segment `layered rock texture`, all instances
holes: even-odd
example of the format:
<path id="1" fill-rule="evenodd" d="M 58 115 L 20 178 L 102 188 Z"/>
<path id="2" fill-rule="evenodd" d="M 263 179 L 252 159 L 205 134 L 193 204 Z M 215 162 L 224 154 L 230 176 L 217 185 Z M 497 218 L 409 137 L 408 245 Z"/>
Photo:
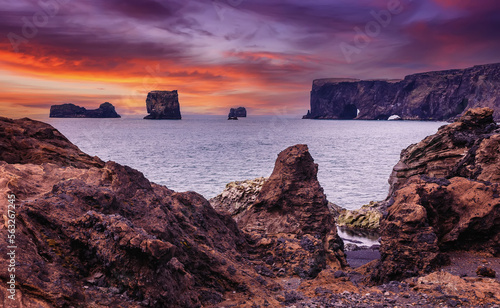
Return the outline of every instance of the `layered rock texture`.
<path id="1" fill-rule="evenodd" d="M 228 118 L 246 117 L 247 116 L 247 112 L 245 107 L 239 107 L 237 108 L 231 108 L 229 114 L 228 113 Z"/>
<path id="2" fill-rule="evenodd" d="M 181 119 L 180 106 L 178 98 L 178 94 L 177 90 L 172 91 L 155 91 L 149 92 L 146 101 L 147 112 L 150 114 L 143 119 Z"/>
<path id="3" fill-rule="evenodd" d="M 304 118 L 315 119 L 341 119 L 386 120 L 396 115 L 405 120 L 448 120 L 460 115 L 468 108 L 481 107 L 489 107 L 495 110 L 495 120 L 500 121 L 500 68 L 500 64 L 477 65 L 472 68 L 422 73 L 407 76 L 402 80 L 367 80 L 345 79 L 319 79 L 313 81 L 310 103 L 310 110 Z"/>
<path id="4" fill-rule="evenodd" d="M 238 226 L 243 230 L 253 235 L 261 245 L 267 248 L 265 253 L 270 264 L 281 268 L 284 274 L 292 271 L 304 278 L 313 278 L 328 265 L 334 268 L 340 268 L 346 265 L 343 250 L 343 243 L 337 234 L 334 219 L 328 208 L 328 203 L 317 178 L 318 165 L 314 163 L 306 145 L 297 145 L 288 148 L 279 154 L 272 174 L 264 183 L 254 203 L 243 212 L 238 220 Z M 294 250 L 293 254 L 285 253 Z"/>
<path id="5" fill-rule="evenodd" d="M 98 109 L 90 110 L 85 109 L 87 108 L 77 106 L 73 104 L 69 104 L 55 105 L 51 106 L 50 111 L 50 117 L 53 118 L 119 118 L 121 117 L 116 111 L 114 106 L 110 102 L 106 102 L 101 104 Z"/>
<path id="6" fill-rule="evenodd" d="M 486 108 L 470 109 L 456 122 L 440 128 L 436 134 L 428 137 L 419 143 L 410 146 L 402 152 L 400 161 L 395 167 L 390 180 L 391 191 L 387 216 L 381 221 L 381 257 L 380 264 L 374 276 L 377 281 L 387 281 L 427 273 L 448 262 L 448 253 L 455 251 L 476 251 L 498 257 L 500 253 L 500 213 L 499 176 L 500 130 L 493 120 L 493 110 Z"/>

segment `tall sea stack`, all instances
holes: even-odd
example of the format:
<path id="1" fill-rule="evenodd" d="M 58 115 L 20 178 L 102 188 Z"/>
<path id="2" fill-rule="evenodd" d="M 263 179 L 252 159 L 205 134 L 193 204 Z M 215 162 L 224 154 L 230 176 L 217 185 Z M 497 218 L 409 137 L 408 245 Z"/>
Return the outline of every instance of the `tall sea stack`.
<path id="1" fill-rule="evenodd" d="M 180 107 L 178 99 L 178 95 L 177 90 L 172 91 L 153 91 L 149 92 L 146 101 L 147 112 L 150 114 L 143 119 L 181 119 Z"/>

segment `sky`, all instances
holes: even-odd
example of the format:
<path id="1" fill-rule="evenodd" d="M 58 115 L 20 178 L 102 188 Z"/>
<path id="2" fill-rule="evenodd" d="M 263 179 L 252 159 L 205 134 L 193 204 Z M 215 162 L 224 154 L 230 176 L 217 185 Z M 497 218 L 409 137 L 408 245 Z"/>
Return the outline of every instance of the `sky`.
<path id="1" fill-rule="evenodd" d="M 399 79 L 409 74 L 435 70 L 470 67 L 475 65 L 500 62 L 500 0 L 293 0 L 282 1 L 264 0 L 174 0 L 170 1 L 140 0 L 2 0 L 0 7 L 0 116 L 17 117 L 47 115 L 51 104 L 73 103 L 93 110 L 104 102 L 111 102 L 121 115 L 146 115 L 145 100 L 148 92 L 154 90 L 178 90 L 182 114 L 227 114 L 230 107 L 246 106 L 250 115 L 278 114 L 303 115 L 309 108 L 309 94 L 313 80 L 320 78 Z"/>

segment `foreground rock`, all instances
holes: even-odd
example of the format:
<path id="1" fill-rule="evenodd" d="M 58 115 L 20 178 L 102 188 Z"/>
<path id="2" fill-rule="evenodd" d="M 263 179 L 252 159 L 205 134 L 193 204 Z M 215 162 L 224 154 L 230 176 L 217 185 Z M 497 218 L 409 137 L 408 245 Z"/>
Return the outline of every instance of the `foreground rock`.
<path id="1" fill-rule="evenodd" d="M 294 272 L 303 278 L 314 278 L 320 272 L 327 267 L 340 269 L 346 265 L 342 241 L 337 234 L 334 218 L 330 213 L 327 200 L 317 179 L 318 165 L 314 163 L 306 145 L 297 145 L 288 148 L 279 154 L 272 174 L 264 183 L 254 203 L 243 212 L 238 221 L 238 225 L 243 231 L 251 233 L 261 248 L 265 248 L 262 252 L 267 264 L 272 265 L 270 274 L 289 275 Z"/>
<path id="2" fill-rule="evenodd" d="M 114 106 L 108 102 L 104 102 L 106 103 L 101 104 L 98 109 L 90 110 L 85 109 L 87 108 L 77 106 L 73 104 L 69 104 L 55 105 L 51 106 L 50 111 L 50 117 L 53 118 L 119 118 L 121 117 L 116 111 Z"/>
<path id="3" fill-rule="evenodd" d="M 245 108 L 246 107 L 239 107 L 237 108 L 231 108 L 229 113 L 228 115 L 228 119 L 241 117 L 245 117 L 247 116 L 247 112 Z"/>
<path id="4" fill-rule="evenodd" d="M 105 163 L 82 153 L 50 125 L 26 119 L 12 121 L 1 117 L 0 126 L 2 157 L 0 164 L 0 195 L 16 194 L 16 232 L 15 243 L 19 248 L 16 254 L 16 273 L 17 303 L 10 306 L 73 307 L 197 307 L 222 302 L 225 293 L 248 294 L 252 291 L 261 294 L 268 293 L 261 287 L 259 276 L 250 265 L 246 264 L 241 254 L 247 247 L 246 240 L 233 220 L 216 212 L 203 197 L 193 192 L 178 193 L 150 182 L 138 171 L 112 162 Z M 10 277 L 6 266 L 0 269 L 0 296 L 7 301 L 6 283 Z M 1 236 L 0 247 L 7 247 L 7 237 Z M 2 264 L 7 264 L 9 255 L 1 253 Z M 1 212 L 7 213 L 7 202 L 1 202 Z M 4 217 L 3 230 L 7 225 L 7 216 Z M 5 158 L 5 150 L 14 154 Z"/>
<path id="5" fill-rule="evenodd" d="M 498 159 L 500 136 L 500 131 L 494 122 L 491 109 L 485 108 L 470 110 L 456 122 L 440 129 L 437 133 L 406 149 L 391 178 L 391 198 L 387 216 L 381 222 L 381 261 L 373 277 L 377 281 L 387 281 L 425 274 L 449 262 L 448 253 L 455 251 L 475 251 L 498 257 L 500 253 L 500 202 L 498 176 L 499 164 Z"/>
<path id="6" fill-rule="evenodd" d="M 402 80 L 367 80 L 345 79 L 324 79 L 314 80 L 311 93 L 310 110 L 304 118 L 315 119 L 344 119 L 385 120 L 398 117 L 404 120 L 431 120 L 440 121 L 452 119 L 468 108 L 483 107 L 489 107 L 495 110 L 495 120 L 500 121 L 500 63 L 495 64 L 479 65 L 471 68 L 421 73 L 407 76 Z"/>
<path id="7" fill-rule="evenodd" d="M 149 92 L 146 101 L 147 112 L 150 114 L 143 119 L 181 119 L 180 107 L 179 103 L 177 90 L 172 91 L 153 91 Z"/>

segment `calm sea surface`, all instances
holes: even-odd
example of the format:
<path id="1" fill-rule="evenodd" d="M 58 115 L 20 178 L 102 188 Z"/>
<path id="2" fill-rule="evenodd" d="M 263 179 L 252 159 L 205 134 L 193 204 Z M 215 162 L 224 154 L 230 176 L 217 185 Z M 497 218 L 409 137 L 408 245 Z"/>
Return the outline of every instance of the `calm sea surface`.
<path id="1" fill-rule="evenodd" d="M 228 182 L 271 175 L 277 154 L 289 146 L 300 143 L 307 144 L 314 159 L 319 165 L 319 180 L 331 202 L 350 209 L 358 208 L 372 200 L 381 200 L 386 197 L 388 189 L 387 181 L 393 167 L 397 162 L 402 149 L 437 131 L 438 127 L 446 123 L 439 122 L 375 121 L 326 121 L 266 116 L 257 116 L 230 122 L 224 116 L 187 116 L 179 121 L 156 121 L 133 117 L 118 119 L 45 119 L 59 130 L 83 151 L 91 155 L 96 155 L 105 161 L 112 160 L 143 172 L 148 179 L 177 191 L 193 190 L 210 199 L 220 193 Z"/>

